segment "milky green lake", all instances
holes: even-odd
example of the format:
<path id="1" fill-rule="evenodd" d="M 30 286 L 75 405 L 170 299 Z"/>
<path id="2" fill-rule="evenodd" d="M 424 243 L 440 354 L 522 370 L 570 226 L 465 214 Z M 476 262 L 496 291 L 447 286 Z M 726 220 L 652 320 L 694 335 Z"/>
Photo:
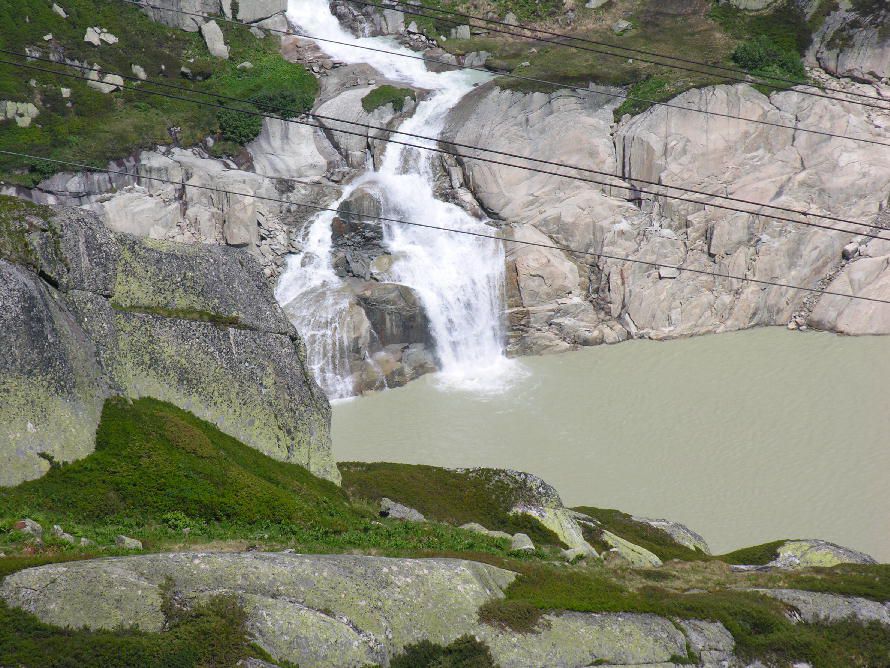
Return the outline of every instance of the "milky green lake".
<path id="1" fill-rule="evenodd" d="M 890 562 L 890 337 L 842 337 L 821 333 L 792 333 L 778 327 L 668 342 L 638 341 L 519 361 L 529 373 L 504 394 L 488 396 L 439 389 L 434 375 L 398 388 L 335 405 L 333 423 L 334 450 L 338 460 L 392 461 L 454 467 L 486 466 L 519 469 L 537 474 L 558 488 L 566 505 L 591 505 L 680 521 L 701 533 L 717 553 L 774 539 L 819 537 L 871 553 L 881 561 Z"/>

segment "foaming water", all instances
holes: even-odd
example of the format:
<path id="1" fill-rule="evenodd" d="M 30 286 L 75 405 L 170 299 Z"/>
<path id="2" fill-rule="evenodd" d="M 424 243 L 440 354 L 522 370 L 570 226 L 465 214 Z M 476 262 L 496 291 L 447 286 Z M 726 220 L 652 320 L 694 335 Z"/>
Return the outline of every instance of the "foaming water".
<path id="1" fill-rule="evenodd" d="M 384 244 L 395 258 L 391 271 L 393 281 L 414 288 L 427 314 L 441 372 L 436 375 L 443 389 L 488 393 L 502 392 L 524 373 L 522 366 L 504 357 L 504 250 L 500 241 L 399 223 L 384 223 Z M 348 367 L 350 303 L 342 281 L 336 275 L 331 264 L 331 213 L 319 215 L 304 232 L 303 252 L 291 258 L 275 293 L 307 343 L 310 367 L 329 396 L 336 399 L 353 393 Z M 466 71 L 428 72 L 422 61 L 356 48 L 367 45 L 413 56 L 417 54 L 383 38 L 356 38 L 343 29 L 329 10 L 326 0 L 290 0 L 287 18 L 307 36 L 335 41 L 318 43 L 329 55 L 344 62 L 367 62 L 388 78 L 430 91 L 401 128 L 404 132 L 439 137 L 447 114 L 483 77 Z M 436 199 L 434 153 L 391 143 L 377 171 L 370 171 L 345 190 L 340 202 L 361 186 L 379 194 L 383 217 L 451 230 L 491 234 L 493 228 L 455 205 Z M 411 139 L 411 143 L 434 146 L 436 142 Z"/>

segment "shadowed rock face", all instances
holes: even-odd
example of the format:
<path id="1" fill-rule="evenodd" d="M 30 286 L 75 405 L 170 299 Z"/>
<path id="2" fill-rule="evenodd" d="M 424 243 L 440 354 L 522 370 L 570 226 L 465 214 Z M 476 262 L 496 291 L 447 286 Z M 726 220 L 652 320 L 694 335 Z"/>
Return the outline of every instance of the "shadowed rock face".
<path id="1" fill-rule="evenodd" d="M 691 621 L 686 635 L 669 620 L 650 614 L 545 614 L 538 633 L 522 634 L 478 623 L 478 606 L 502 596 L 516 574 L 490 565 L 457 559 L 400 559 L 347 555 L 183 553 L 150 555 L 59 564 L 24 570 L 7 577 L 0 586 L 0 598 L 54 624 L 108 629 L 135 624 L 148 631 L 162 629 L 162 586 L 170 581 L 179 599 L 191 603 L 218 593 L 236 594 L 247 612 L 250 632 L 273 657 L 315 668 L 357 668 L 371 664 L 386 665 L 406 645 L 425 639 L 444 645 L 465 634 L 473 634 L 490 646 L 494 659 L 501 667 L 556 666 L 575 668 L 592 665 L 667 665 L 673 655 L 686 655 L 687 637 L 694 652 L 708 652 L 715 666 L 731 658 L 734 640 L 719 623 Z"/>
<path id="2" fill-rule="evenodd" d="M 41 476 L 49 467 L 47 456 L 66 462 L 91 453 L 102 405 L 107 396 L 153 397 L 182 407 L 269 456 L 306 466 L 315 474 L 338 482 L 339 476 L 330 454 L 330 405 L 304 367 L 303 342 L 278 307 L 256 262 L 243 251 L 217 246 L 191 246 L 133 237 L 108 230 L 96 217 L 81 210 L 43 211 L 44 220 L 14 221 L 0 229 L 0 324 L 3 349 L 14 351 L 0 360 L 0 430 L 0 485 L 12 485 Z"/>

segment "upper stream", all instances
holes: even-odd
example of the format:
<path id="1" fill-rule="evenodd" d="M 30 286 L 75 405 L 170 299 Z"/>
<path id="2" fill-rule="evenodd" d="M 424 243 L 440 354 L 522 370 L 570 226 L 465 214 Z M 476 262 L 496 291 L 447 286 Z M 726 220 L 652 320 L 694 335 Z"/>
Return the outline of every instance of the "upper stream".
<path id="1" fill-rule="evenodd" d="M 890 338 L 851 338 L 819 333 L 798 334 L 772 328 L 662 343 L 639 341 L 520 361 L 531 373 L 502 396 L 442 390 L 430 376 L 405 387 L 335 404 L 333 423 L 334 456 L 339 460 L 391 461 L 455 467 L 486 466 L 526 470 L 544 478 L 559 490 L 566 505 L 591 505 L 680 521 L 704 535 L 716 553 L 779 538 L 822 538 L 868 552 L 881 561 L 890 561 L 890 409 Z"/>

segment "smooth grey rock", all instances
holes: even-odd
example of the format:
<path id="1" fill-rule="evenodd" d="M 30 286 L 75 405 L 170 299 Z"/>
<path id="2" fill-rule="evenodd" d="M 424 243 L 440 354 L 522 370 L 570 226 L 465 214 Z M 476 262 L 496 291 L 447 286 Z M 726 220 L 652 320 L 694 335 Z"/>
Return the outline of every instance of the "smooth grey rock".
<path id="1" fill-rule="evenodd" d="M 229 48 L 225 43 L 221 29 L 215 21 L 209 21 L 201 25 L 200 31 L 211 55 L 218 58 L 228 60 L 229 56 Z"/>
<path id="2" fill-rule="evenodd" d="M 57 4 L 55 2 L 52 6 L 52 11 L 61 17 L 61 18 L 66 19 L 68 16 L 64 9 Z"/>
<path id="3" fill-rule="evenodd" d="M 220 12 L 220 0 L 152 0 L 148 6 L 143 6 L 142 11 L 154 20 L 167 26 L 181 29 L 190 32 L 197 32 L 205 19 L 194 14 L 212 15 Z M 255 0 L 244 0 L 243 4 L 248 5 L 254 4 Z"/>
<path id="4" fill-rule="evenodd" d="M 624 33 L 633 28 L 633 24 L 625 19 L 620 19 L 614 23 L 611 28 L 616 35 L 620 35 Z"/>
<path id="5" fill-rule="evenodd" d="M 100 34 L 96 29 L 92 27 L 88 27 L 85 32 L 84 36 L 83 41 L 93 45 L 97 47 L 101 45 Z"/>
<path id="6" fill-rule="evenodd" d="M 855 3 L 845 2 L 828 15 L 815 35 L 807 55 L 808 64 L 817 65 L 836 77 L 849 77 L 856 80 L 877 83 L 890 77 L 890 39 L 886 27 L 890 22 L 890 8 L 884 3 L 872 3 L 870 7 L 867 3 L 861 3 L 865 7 L 857 8 Z"/>
<path id="7" fill-rule="evenodd" d="M 588 0 L 585 5 L 585 8 L 590 9 L 598 9 L 602 7 L 607 4 L 611 0 Z"/>
<path id="8" fill-rule="evenodd" d="M 414 509 L 384 497 L 381 499 L 380 508 L 381 515 L 394 519 L 416 522 L 425 522 L 426 518 L 421 513 Z"/>
<path id="9" fill-rule="evenodd" d="M 255 23 L 284 12 L 287 10 L 287 0 L 241 0 L 238 4 L 237 20 L 244 22 Z"/>
<path id="10" fill-rule="evenodd" d="M 404 285 L 389 283 L 372 282 L 365 285 L 357 294 L 358 302 L 364 310 L 379 341 L 384 346 L 396 343 L 418 343 L 431 344 L 432 340 L 427 317 L 419 298 L 414 290 Z"/>
<path id="11" fill-rule="evenodd" d="M 779 600 L 795 608 L 804 622 L 811 623 L 832 623 L 852 619 L 865 623 L 876 621 L 890 628 L 890 602 L 879 602 L 858 597 L 827 593 L 787 589 L 757 589 L 758 592 Z"/>
<path id="12" fill-rule="evenodd" d="M 518 551 L 527 551 L 531 552 L 535 551 L 535 545 L 528 535 L 521 533 L 517 533 L 512 536 L 511 550 Z"/>
<path id="13" fill-rule="evenodd" d="M 141 541 L 122 535 L 118 535 L 115 539 L 115 545 L 120 548 L 134 550 L 142 550 L 143 548 Z"/>
<path id="14" fill-rule="evenodd" d="M 468 25 L 460 25 L 456 27 L 451 29 L 449 37 L 452 39 L 470 39 L 471 35 L 470 26 Z"/>
<path id="15" fill-rule="evenodd" d="M 703 668 L 726 668 L 735 664 L 734 654 L 735 642 L 733 636 L 721 623 L 702 620 L 676 620 L 684 632 L 694 653 L 699 657 L 699 665 Z"/>

